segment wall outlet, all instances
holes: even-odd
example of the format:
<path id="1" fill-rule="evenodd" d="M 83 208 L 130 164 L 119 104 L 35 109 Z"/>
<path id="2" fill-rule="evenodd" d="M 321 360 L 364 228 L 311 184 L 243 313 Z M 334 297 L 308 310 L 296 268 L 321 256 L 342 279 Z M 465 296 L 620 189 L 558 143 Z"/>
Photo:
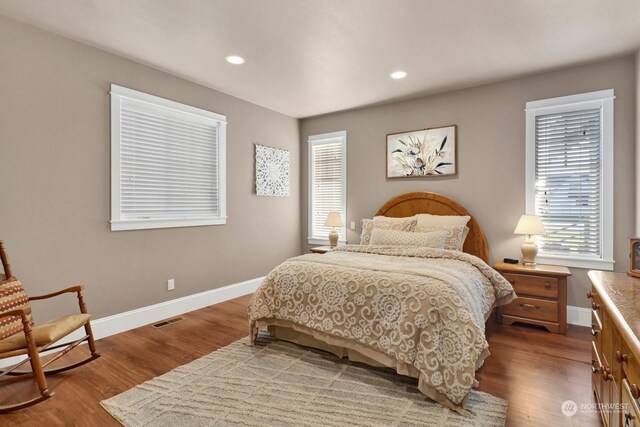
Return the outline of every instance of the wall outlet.
<path id="1" fill-rule="evenodd" d="M 167 290 L 170 291 L 175 289 L 175 280 L 173 279 L 169 279 L 167 282 Z"/>
<path id="2" fill-rule="evenodd" d="M 355 221 L 351 221 L 350 225 L 350 229 L 353 230 L 357 229 L 356 228 L 356 223 Z"/>

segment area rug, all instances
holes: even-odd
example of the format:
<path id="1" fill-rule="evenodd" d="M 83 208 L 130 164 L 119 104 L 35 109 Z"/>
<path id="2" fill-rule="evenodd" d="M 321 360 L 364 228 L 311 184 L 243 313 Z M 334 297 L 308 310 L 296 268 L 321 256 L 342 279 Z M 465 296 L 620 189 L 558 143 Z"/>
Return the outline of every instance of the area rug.
<path id="1" fill-rule="evenodd" d="M 427 399 L 417 390 L 417 380 L 400 376 L 387 369 L 377 369 L 339 359 L 330 354 L 271 339 L 266 335 L 260 335 L 255 347 L 248 346 L 245 340 L 241 340 L 100 403 L 115 418 L 125 426 L 392 426 L 482 426 L 504 426 L 507 410 L 507 401 L 482 392 L 472 391 L 467 406 L 473 413 L 472 419 L 462 416 Z"/>

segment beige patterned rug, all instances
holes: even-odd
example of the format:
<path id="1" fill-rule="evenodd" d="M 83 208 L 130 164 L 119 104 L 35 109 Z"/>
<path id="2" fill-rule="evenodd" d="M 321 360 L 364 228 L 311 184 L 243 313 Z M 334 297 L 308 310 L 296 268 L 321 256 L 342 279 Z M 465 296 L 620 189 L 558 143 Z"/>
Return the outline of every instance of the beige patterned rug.
<path id="1" fill-rule="evenodd" d="M 271 339 L 265 335 L 260 335 L 256 347 L 250 347 L 241 340 L 100 403 L 114 417 L 125 426 L 351 426 L 504 426 L 507 410 L 507 401 L 482 392 L 472 391 L 467 406 L 475 415 L 469 419 L 428 400 L 417 390 L 417 380 L 400 376 L 387 369 L 376 369 L 338 359 L 330 354 Z"/>

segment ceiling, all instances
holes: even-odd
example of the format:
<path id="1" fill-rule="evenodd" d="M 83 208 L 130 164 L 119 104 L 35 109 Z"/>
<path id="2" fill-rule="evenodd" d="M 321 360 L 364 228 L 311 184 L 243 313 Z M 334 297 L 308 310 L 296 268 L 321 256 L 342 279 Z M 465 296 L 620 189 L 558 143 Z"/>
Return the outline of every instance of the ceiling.
<path id="1" fill-rule="evenodd" d="M 0 4 L 0 14 L 103 49 L 297 118 L 316 115 L 485 83 L 628 53 L 640 47 L 640 3 L 635 0 L 249 0 L 4 0 Z M 246 57 L 246 64 L 239 66 L 229 65 L 224 58 L 232 53 Z M 409 76 L 402 80 L 391 80 L 388 75 L 394 70 L 405 70 Z"/>

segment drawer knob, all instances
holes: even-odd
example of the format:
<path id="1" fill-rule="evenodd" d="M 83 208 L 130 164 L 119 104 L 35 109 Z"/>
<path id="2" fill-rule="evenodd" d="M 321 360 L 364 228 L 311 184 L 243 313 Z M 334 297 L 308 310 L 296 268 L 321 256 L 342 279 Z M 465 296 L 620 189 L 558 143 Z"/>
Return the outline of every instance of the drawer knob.
<path id="1" fill-rule="evenodd" d="M 616 351 L 615 354 L 615 360 L 619 363 L 628 362 L 629 358 L 630 357 L 626 354 L 621 353 L 620 351 Z"/>
<path id="2" fill-rule="evenodd" d="M 591 329 L 591 334 L 594 336 L 596 336 L 601 332 L 596 329 L 596 325 L 593 323 L 592 322 Z"/>
<path id="3" fill-rule="evenodd" d="M 611 375 L 611 371 L 610 368 L 603 368 L 602 373 L 602 377 L 604 381 L 606 381 L 613 380 L 613 375 Z"/>
<path id="4" fill-rule="evenodd" d="M 597 293 L 593 292 L 590 291 L 586 293 L 586 297 L 589 299 L 592 299 L 596 294 Z"/>
<path id="5" fill-rule="evenodd" d="M 547 289 L 549 289 L 551 286 L 549 282 L 545 282 L 544 287 Z"/>
<path id="6" fill-rule="evenodd" d="M 595 310 L 599 310 L 601 307 L 601 305 L 594 302 L 593 304 L 592 302 L 592 309 Z"/>
<path id="7" fill-rule="evenodd" d="M 631 393 L 634 398 L 635 399 L 636 399 L 640 398 L 640 390 L 636 384 L 631 384 L 630 387 Z"/>
<path id="8" fill-rule="evenodd" d="M 597 367 L 596 366 L 596 361 L 594 360 L 592 360 L 591 365 L 592 372 L 593 374 L 597 374 L 599 372 L 599 368 Z"/>
<path id="9" fill-rule="evenodd" d="M 519 303 L 520 307 L 525 310 L 539 310 L 540 308 L 540 306 L 532 304 L 523 303 Z"/>

